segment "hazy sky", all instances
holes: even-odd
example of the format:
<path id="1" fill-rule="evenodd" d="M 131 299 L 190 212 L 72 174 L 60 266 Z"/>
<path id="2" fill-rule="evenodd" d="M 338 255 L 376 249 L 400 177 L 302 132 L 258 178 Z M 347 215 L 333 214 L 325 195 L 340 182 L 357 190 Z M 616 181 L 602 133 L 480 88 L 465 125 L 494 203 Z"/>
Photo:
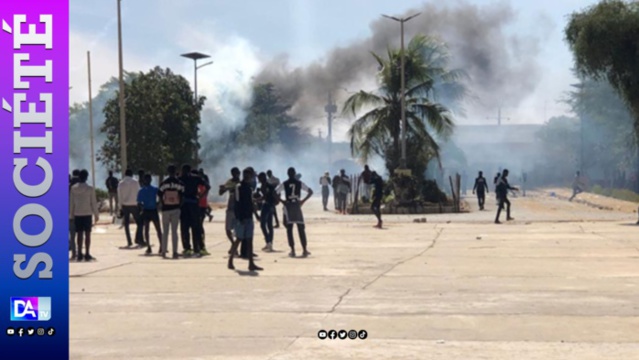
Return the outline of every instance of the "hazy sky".
<path id="1" fill-rule="evenodd" d="M 242 84 L 247 83 L 265 61 L 279 54 L 288 53 L 294 65 L 303 65 L 319 59 L 331 49 L 371 35 L 369 25 L 383 13 L 398 14 L 425 3 L 420 0 L 163 0 L 122 0 L 122 7 L 125 69 L 133 71 L 145 71 L 156 65 L 168 67 L 192 80 L 193 74 L 192 61 L 180 57 L 181 52 L 198 51 L 212 55 L 215 64 L 200 70 L 198 83 L 200 94 L 209 97 L 210 106 L 215 106 L 217 84 L 243 89 Z M 546 118 L 565 111 L 565 107 L 556 103 L 574 80 L 571 75 L 572 58 L 563 39 L 563 31 L 569 14 L 596 2 L 592 0 L 521 0 L 508 2 L 516 13 L 508 31 L 514 34 L 534 34 L 540 37 L 541 54 L 538 61 L 544 71 L 536 90 L 520 105 L 503 108 L 503 116 L 511 118 L 510 122 L 522 123 L 541 122 Z M 85 101 L 87 97 L 86 51 L 92 51 L 94 95 L 98 86 L 117 74 L 118 67 L 116 0 L 71 0 L 70 24 L 70 81 L 72 102 Z M 475 0 L 467 3 L 483 6 L 502 2 Z M 464 122 L 487 122 L 486 116 L 479 118 L 471 115 Z"/>

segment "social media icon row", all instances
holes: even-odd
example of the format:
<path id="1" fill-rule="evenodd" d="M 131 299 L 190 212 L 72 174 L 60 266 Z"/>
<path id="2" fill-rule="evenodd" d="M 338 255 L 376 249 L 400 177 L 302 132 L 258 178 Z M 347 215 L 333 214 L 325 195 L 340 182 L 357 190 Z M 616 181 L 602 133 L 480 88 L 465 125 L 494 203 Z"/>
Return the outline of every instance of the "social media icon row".
<path id="1" fill-rule="evenodd" d="M 38 328 L 37 330 L 32 327 L 24 328 L 21 327 L 16 329 L 12 327 L 6 328 L 6 334 L 9 336 L 16 336 L 20 337 L 27 336 L 33 336 L 37 334 L 39 336 L 44 336 L 46 335 L 51 336 L 55 335 L 55 330 L 52 326 L 47 329 L 43 328 Z"/>
<path id="2" fill-rule="evenodd" d="M 329 339 L 334 340 L 338 338 L 343 340 L 347 338 L 354 340 L 358 338 L 363 340 L 368 337 L 368 333 L 364 330 L 360 330 L 359 332 L 355 330 L 351 330 L 347 332 L 346 330 L 339 330 L 341 331 L 332 330 L 328 331 L 324 330 L 320 330 L 318 333 L 318 338 L 322 340 L 329 338 Z"/>

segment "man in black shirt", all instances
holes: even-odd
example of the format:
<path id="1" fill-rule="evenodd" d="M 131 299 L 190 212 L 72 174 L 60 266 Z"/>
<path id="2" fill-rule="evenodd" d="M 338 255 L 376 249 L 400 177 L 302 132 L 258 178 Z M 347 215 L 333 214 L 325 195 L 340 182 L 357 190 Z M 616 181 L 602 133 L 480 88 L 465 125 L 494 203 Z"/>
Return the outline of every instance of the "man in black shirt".
<path id="1" fill-rule="evenodd" d="M 144 181 L 145 171 L 143 170 L 139 170 L 138 173 L 138 181 L 140 188 L 144 187 Z"/>
<path id="2" fill-rule="evenodd" d="M 234 269 L 233 260 L 235 254 L 240 243 L 244 243 L 247 248 L 246 252 L 248 256 L 249 266 L 249 271 L 259 271 L 264 269 L 254 264 L 253 249 L 253 236 L 254 232 L 253 215 L 254 208 L 253 199 L 252 182 L 254 179 L 254 172 L 250 169 L 244 169 L 242 173 L 242 181 L 237 187 L 235 191 L 235 212 L 236 226 L 235 230 L 237 238 L 233 243 L 229 256 L 228 265 L 228 269 Z"/>
<path id="3" fill-rule="evenodd" d="M 370 182 L 374 187 L 374 188 L 371 200 L 371 209 L 377 218 L 378 219 L 378 223 L 375 227 L 382 230 L 381 206 L 381 202 L 383 197 L 383 180 L 374 170 L 370 175 Z"/>
<path id="4" fill-rule="evenodd" d="M 108 191 L 109 201 L 110 215 L 114 215 L 115 211 L 114 210 L 118 208 L 118 199 L 117 190 L 119 183 L 118 179 L 113 176 L 113 171 L 109 171 L 108 174 L 109 175 L 105 183 L 106 187 Z M 112 205 L 115 200 L 115 207 Z"/>
<path id="5" fill-rule="evenodd" d="M 173 259 L 178 259 L 178 235 L 177 230 L 180 219 L 180 215 L 184 191 L 184 184 L 175 176 L 176 172 L 176 166 L 170 165 L 167 170 L 169 176 L 160 185 L 158 195 L 161 201 L 162 223 L 163 230 L 162 235 L 162 249 L 168 250 L 168 246 L 169 226 L 171 230 L 173 254 Z M 166 257 L 165 252 L 162 257 Z"/>
<path id="6" fill-rule="evenodd" d="M 478 177 L 476 178 L 475 183 L 473 189 L 473 194 L 477 193 L 478 202 L 480 210 L 484 210 L 485 198 L 485 194 L 489 192 L 486 180 L 483 176 L 483 172 L 479 171 Z"/>
<path id="7" fill-rule="evenodd" d="M 509 172 L 507 169 L 504 169 L 501 176 L 498 181 L 496 192 L 499 203 L 496 217 L 495 222 L 496 224 L 500 224 L 499 218 L 502 209 L 506 203 L 507 209 L 507 220 L 510 221 L 515 219 L 510 216 L 510 203 L 507 197 L 509 189 L 510 190 L 518 191 L 519 190 L 515 187 L 510 186 L 507 179 Z"/>
<path id="8" fill-rule="evenodd" d="M 288 242 L 291 249 L 289 257 L 296 257 L 294 245 L 293 230 L 293 225 L 297 224 L 300 240 L 303 250 L 303 258 L 311 254 L 307 249 L 307 242 L 303 214 L 301 209 L 303 205 L 312 195 L 313 191 L 302 182 L 296 179 L 297 174 L 295 169 L 291 167 L 287 171 L 288 179 L 275 189 L 279 197 L 284 189 L 285 194 L 285 198 L 281 200 L 284 205 L 284 221 L 287 231 Z M 307 196 L 301 201 L 301 190 L 307 192 Z"/>
<path id="9" fill-rule="evenodd" d="M 205 187 L 207 191 L 210 190 L 209 184 L 199 177 L 191 173 L 191 165 L 183 165 L 180 180 L 184 185 L 184 193 L 180 216 L 182 240 L 185 256 L 195 255 L 197 257 L 202 257 L 200 251 L 203 250 L 203 241 L 201 232 L 200 213 L 198 203 L 198 187 L 201 185 Z M 193 240 L 193 247 L 191 250 L 190 236 L 192 232 Z"/>
<path id="10" fill-rule="evenodd" d="M 264 173 L 259 173 L 258 178 L 261 185 L 258 190 L 259 194 L 258 200 L 262 201 L 262 206 L 260 214 L 260 226 L 265 238 L 266 246 L 261 250 L 268 252 L 273 252 L 273 237 L 274 233 L 273 222 L 273 216 L 277 199 L 277 194 L 275 193 L 275 189 L 272 185 L 268 183 L 267 175 Z"/>

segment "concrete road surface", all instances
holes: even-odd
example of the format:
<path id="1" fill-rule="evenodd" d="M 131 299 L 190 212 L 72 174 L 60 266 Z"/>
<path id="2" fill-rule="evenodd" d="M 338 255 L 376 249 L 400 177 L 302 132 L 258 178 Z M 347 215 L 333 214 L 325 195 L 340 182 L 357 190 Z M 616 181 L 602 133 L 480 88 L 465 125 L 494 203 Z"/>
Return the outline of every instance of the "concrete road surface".
<path id="1" fill-rule="evenodd" d="M 212 223 L 206 223 L 207 247 L 213 255 L 200 259 L 163 260 L 157 256 L 145 257 L 142 250 L 120 250 L 126 242 L 117 225 L 99 226 L 94 232 L 93 253 L 96 263 L 71 263 L 71 359 L 431 359 L 560 360 L 639 359 L 639 229 L 635 224 L 634 204 L 615 202 L 611 210 L 603 210 L 584 203 L 571 203 L 560 197 L 549 196 L 549 191 L 529 193 L 529 197 L 512 199 L 514 222 L 493 225 L 495 206 L 492 193 L 488 196 L 487 211 L 479 212 L 470 192 L 468 200 L 474 211 L 466 214 L 427 215 L 428 223 L 413 223 L 418 216 L 386 216 L 384 230 L 373 229 L 374 219 L 370 216 L 342 216 L 322 211 L 317 197 L 304 206 L 311 257 L 289 259 L 284 229 L 276 230 L 275 253 L 262 253 L 263 237 L 256 227 L 255 245 L 263 271 L 255 275 L 246 271 L 247 262 L 236 260 L 237 272 L 226 269 L 226 254 L 229 243 L 223 232 L 223 210 L 218 210 Z M 319 330 L 366 330 L 367 339 L 318 339 Z"/>

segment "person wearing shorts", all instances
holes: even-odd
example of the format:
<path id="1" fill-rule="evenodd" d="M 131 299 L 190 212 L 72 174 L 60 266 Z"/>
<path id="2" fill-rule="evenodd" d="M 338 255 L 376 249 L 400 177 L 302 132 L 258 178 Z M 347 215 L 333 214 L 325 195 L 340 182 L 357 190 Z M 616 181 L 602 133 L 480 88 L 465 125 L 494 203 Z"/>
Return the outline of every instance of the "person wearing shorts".
<path id="1" fill-rule="evenodd" d="M 99 219 L 99 211 L 95 191 L 93 187 L 87 184 L 88 174 L 88 170 L 81 170 L 79 173 L 78 183 L 71 187 L 70 196 L 70 218 L 74 219 L 75 230 L 77 234 L 77 261 L 90 261 L 95 259 L 90 255 L 91 236 L 92 226 L 94 217 L 96 224 Z M 86 252 L 83 254 L 83 245 L 85 245 Z"/>
<path id="2" fill-rule="evenodd" d="M 313 191 L 302 182 L 296 178 L 297 174 L 295 168 L 291 167 L 287 173 L 289 179 L 278 186 L 276 190 L 279 197 L 284 190 L 285 198 L 281 200 L 284 205 L 284 223 L 286 227 L 288 241 L 291 251 L 289 254 L 290 258 L 296 256 L 294 239 L 293 234 L 293 226 L 297 223 L 298 232 L 303 250 L 302 256 L 306 257 L 311 254 L 307 249 L 307 242 L 302 207 L 307 200 L 312 196 Z M 307 196 L 301 200 L 301 191 L 307 192 Z"/>
<path id="3" fill-rule="evenodd" d="M 245 169 L 242 173 L 242 181 L 237 187 L 234 193 L 235 197 L 235 205 L 234 209 L 236 222 L 235 223 L 235 233 L 237 238 L 234 242 L 229 252 L 229 258 L 227 268 L 234 269 L 233 259 L 241 242 L 247 247 L 246 252 L 248 256 L 249 265 L 248 267 L 249 271 L 260 271 L 264 269 L 259 267 L 254 263 L 253 248 L 254 225 L 253 220 L 254 209 L 252 183 L 255 175 L 251 169 Z"/>

